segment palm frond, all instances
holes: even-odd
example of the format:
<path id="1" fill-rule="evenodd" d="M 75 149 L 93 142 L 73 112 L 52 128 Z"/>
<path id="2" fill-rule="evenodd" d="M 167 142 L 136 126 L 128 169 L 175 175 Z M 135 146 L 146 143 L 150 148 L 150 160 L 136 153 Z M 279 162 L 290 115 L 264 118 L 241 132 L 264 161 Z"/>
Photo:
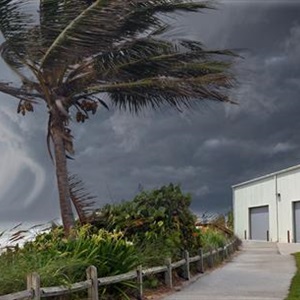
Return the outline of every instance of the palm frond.
<path id="1" fill-rule="evenodd" d="M 29 63 L 26 53 L 29 49 L 24 50 L 23 48 L 19 53 L 13 46 L 12 48 L 10 42 L 4 41 L 0 47 L 0 53 L 2 58 L 7 65 L 16 76 L 25 84 L 26 84 L 32 88 L 38 88 L 35 90 L 39 91 L 38 84 L 34 79 L 30 79 L 34 76 L 35 71 L 34 62 L 30 61 Z M 32 59 L 34 56 L 34 50 L 31 53 Z"/>
<path id="2" fill-rule="evenodd" d="M 129 109 L 130 111 L 137 112 L 146 107 L 158 108 L 165 104 L 178 108 L 184 106 L 189 107 L 202 100 L 209 100 L 234 103 L 226 94 L 226 90 L 234 85 L 234 79 L 232 75 L 218 74 L 210 74 L 198 77 L 182 79 L 181 78 L 163 77 L 156 77 L 134 81 L 135 82 L 125 82 L 100 84 L 89 88 L 86 92 L 86 94 L 95 94 L 104 92 L 109 94 L 114 105 L 122 109 Z"/>
<path id="3" fill-rule="evenodd" d="M 175 44 L 164 40 L 155 39 L 151 36 L 138 39 L 133 41 L 129 41 L 109 51 L 99 54 L 92 59 L 82 63 L 74 70 L 68 76 L 63 87 L 64 93 L 71 96 L 83 90 L 92 83 L 99 82 L 109 82 L 132 81 L 155 76 L 161 76 L 182 78 L 193 77 L 215 73 L 221 73 L 230 68 L 232 62 L 227 57 L 235 55 L 233 52 L 216 50 L 217 51 L 205 50 L 201 44 L 193 41 L 179 41 Z"/>
<path id="4" fill-rule="evenodd" d="M 17 1 L 13 0 L 0 0 L 0 30 L 5 40 L 9 45 L 10 49 L 15 51 L 20 54 L 24 54 L 26 47 L 31 44 L 29 40 L 31 36 L 34 40 L 37 36 L 33 37 L 36 33 L 37 22 L 33 12 L 34 12 L 35 0 L 21 0 Z"/>
<path id="5" fill-rule="evenodd" d="M 127 42 L 121 45 L 116 46 L 112 50 L 106 51 L 94 57 L 93 59 L 86 62 L 82 62 L 77 68 L 70 73 L 66 80 L 63 88 L 65 93 L 69 94 L 73 94 L 85 88 L 92 83 L 99 81 L 106 81 L 115 80 L 116 76 L 120 76 L 120 81 L 122 76 L 122 67 L 132 64 L 134 64 L 139 67 L 138 63 L 140 63 L 149 57 L 160 55 L 172 52 L 174 47 L 171 43 L 150 38 L 141 38 L 136 40 Z M 126 79 L 129 79 L 128 75 Z"/>
<path id="6" fill-rule="evenodd" d="M 85 187 L 83 181 L 79 179 L 77 175 L 69 175 L 69 187 L 71 199 L 74 206 L 78 215 L 80 223 L 82 224 L 87 223 L 89 218 L 93 211 L 93 207 L 95 203 L 94 199 L 96 198 L 96 197 L 87 192 Z"/>
<path id="7" fill-rule="evenodd" d="M 25 7 L 30 6 L 34 3 L 33 0 L 17 0 L 19 1 L 11 0 L 0 0 L 0 30 L 6 40 L 14 39 L 15 42 L 19 43 L 26 38 L 23 35 L 28 29 L 32 27 L 35 22 L 32 13 Z"/>
<path id="8" fill-rule="evenodd" d="M 98 0 L 84 10 L 63 29 L 48 49 L 41 61 L 41 68 L 43 69 L 55 63 L 59 63 L 67 58 L 70 60 L 78 59 L 79 54 L 81 58 L 96 54 L 106 50 L 115 44 L 138 32 L 145 32 L 146 29 L 160 29 L 164 28 L 164 23 L 156 13 L 163 12 L 170 12 L 178 10 L 185 11 L 197 11 L 197 10 L 210 7 L 207 2 L 199 1 L 177 0 L 118 0 L 110 1 Z"/>
<path id="9" fill-rule="evenodd" d="M 155 56 L 149 56 L 130 60 L 127 55 L 128 62 L 121 62 L 101 71 L 99 75 L 103 74 L 107 75 L 107 79 L 112 78 L 117 78 L 120 80 L 134 80 L 156 76 L 164 76 L 185 78 L 186 77 L 196 77 L 209 74 L 225 72 L 233 63 L 219 60 L 209 59 L 204 50 L 200 54 L 192 53 L 178 53 L 171 51 L 168 53 L 162 53 Z"/>
<path id="10" fill-rule="evenodd" d="M 202 48 L 201 44 L 190 41 L 184 41 L 179 45 L 184 45 L 187 51 L 180 51 L 179 47 L 173 45 L 167 42 L 160 43 L 159 41 L 145 40 L 150 44 L 141 43 L 137 41 L 132 48 L 130 47 L 126 50 L 120 50 L 116 53 L 106 54 L 105 59 L 97 57 L 101 76 L 98 85 L 90 86 L 84 91 L 89 95 L 105 92 L 109 93 L 114 104 L 121 108 L 137 112 L 144 107 L 149 106 L 155 108 L 160 107 L 163 103 L 167 103 L 178 108 L 183 105 L 188 106 L 200 100 L 208 99 L 217 101 L 228 102 L 232 102 L 225 93 L 225 90 L 231 88 L 234 84 L 234 77 L 226 71 L 230 68 L 232 62 L 229 60 L 216 60 L 215 56 L 227 56 L 235 54 L 229 51 L 207 51 Z M 82 91 L 82 86 L 75 81 L 78 88 Z"/>
<path id="11" fill-rule="evenodd" d="M 190 101 L 207 99 L 230 102 L 224 91 L 232 87 L 234 82 L 232 75 L 227 72 L 231 65 L 230 57 L 236 54 L 228 50 L 206 50 L 200 42 L 182 40 L 175 43 L 157 38 L 156 34 L 167 29 L 166 24 L 162 21 L 161 14 L 176 11 L 197 11 L 204 8 L 211 8 L 210 2 L 187 0 L 119 0 L 110 1 L 98 0 L 88 4 L 85 0 L 80 0 L 75 3 L 69 0 L 40 0 L 40 28 L 31 27 L 26 37 L 38 35 L 38 48 L 40 52 L 39 70 L 33 70 L 41 87 L 39 91 L 42 95 L 30 93 L 23 87 L 18 90 L 4 85 L 0 85 L 0 90 L 21 99 L 25 96 L 44 96 L 48 104 L 51 95 L 62 95 L 67 101 L 68 108 L 72 105 L 82 106 L 80 100 L 101 93 L 109 93 L 114 104 L 120 107 L 136 111 L 145 106 L 159 107 L 164 101 L 172 106 L 189 105 Z M 19 62 L 9 44 L 7 48 L 3 47 L 3 56 L 9 64 L 19 63 L 24 66 L 29 65 L 21 56 Z M 20 11 L 20 6 L 14 5 L 15 1 L 0 0 L 11 5 L 11 11 Z M 24 51 L 34 52 L 27 45 Z M 30 1 L 22 0 L 24 5 Z M 32 39 L 29 44 L 32 48 Z M 48 91 L 49 86 L 54 88 Z M 47 49 L 44 54 L 42 49 Z M 36 58 L 32 55 L 30 59 Z M 143 31 L 143 35 L 138 34 Z"/>
<path id="12" fill-rule="evenodd" d="M 80 13 L 86 9 L 89 5 L 87 0 L 78 0 L 74 1 L 70 0 L 40 0 L 40 23 L 42 42 L 44 46 L 48 48 L 63 30 L 67 27 L 69 23 L 77 17 Z"/>
<path id="13" fill-rule="evenodd" d="M 165 0 L 145 1 L 142 0 L 134 2 L 131 14 L 127 18 L 122 27 L 120 32 L 123 36 L 134 35 L 148 31 L 155 35 L 164 32 L 169 26 L 162 20 L 161 15 L 165 13 L 168 13 L 176 11 L 180 11 L 195 12 L 201 9 L 210 9 L 214 8 L 211 1 L 178 0 Z"/>
<path id="14" fill-rule="evenodd" d="M 26 86 L 22 86 L 21 88 L 17 88 L 10 85 L 12 84 L 8 83 L 0 82 L 0 92 L 2 92 L 9 95 L 14 97 L 18 99 L 22 99 L 23 100 L 25 98 L 34 99 L 38 98 L 42 99 L 43 97 L 42 95 L 34 91 L 30 90 L 28 90 Z"/>
<path id="15" fill-rule="evenodd" d="M 37 8 L 37 4 L 35 0 L 0 0 L 0 30 L 5 39 L 5 45 L 2 45 L 2 49 L 1 53 L 2 57 L 10 68 L 19 76 L 22 72 L 24 76 L 28 71 L 28 67 L 23 72 L 24 66 L 23 61 L 28 60 L 32 63 L 38 63 L 41 58 L 47 50 L 47 49 L 63 29 L 83 10 L 88 6 L 85 0 L 72 1 L 60 0 L 41 0 L 39 13 L 40 19 L 40 24 L 37 17 L 34 13 Z"/>

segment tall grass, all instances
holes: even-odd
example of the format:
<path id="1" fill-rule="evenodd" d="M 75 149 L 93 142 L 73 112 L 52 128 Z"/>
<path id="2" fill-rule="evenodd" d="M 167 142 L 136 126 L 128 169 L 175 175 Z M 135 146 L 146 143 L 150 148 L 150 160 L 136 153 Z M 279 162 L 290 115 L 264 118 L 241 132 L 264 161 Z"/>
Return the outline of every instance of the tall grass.
<path id="1" fill-rule="evenodd" d="M 1 295 L 26 289 L 26 275 L 34 271 L 38 272 L 41 277 L 41 286 L 67 285 L 83 280 L 85 280 L 85 271 L 88 266 L 94 265 L 98 268 L 98 277 L 103 277 L 125 273 L 135 268 L 140 262 L 140 258 L 135 248 L 132 244 L 122 237 L 122 233 L 110 233 L 104 230 L 100 230 L 95 233 L 90 233 L 90 226 L 85 226 L 76 231 L 76 238 L 70 239 L 64 239 L 62 228 L 57 228 L 48 233 L 39 234 L 35 241 L 26 242 L 23 248 L 9 249 L 0 256 L 0 293 Z M 134 286 L 129 282 L 125 282 L 114 286 L 114 292 L 123 292 L 129 286 Z M 107 289 L 103 288 L 101 292 L 106 293 Z"/>
<path id="2" fill-rule="evenodd" d="M 217 230 L 211 228 L 207 228 L 201 235 L 201 243 L 204 250 L 209 250 L 212 248 L 216 248 L 223 247 L 226 245 L 227 241 L 226 236 L 221 232 Z"/>

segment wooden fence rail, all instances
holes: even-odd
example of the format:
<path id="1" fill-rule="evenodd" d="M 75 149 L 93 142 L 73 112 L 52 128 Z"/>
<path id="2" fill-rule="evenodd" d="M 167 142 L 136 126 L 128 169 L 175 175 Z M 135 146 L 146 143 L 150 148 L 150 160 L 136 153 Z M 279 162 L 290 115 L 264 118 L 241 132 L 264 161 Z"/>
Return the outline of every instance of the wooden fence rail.
<path id="1" fill-rule="evenodd" d="M 188 250 L 184 252 L 184 257 L 182 260 L 172 263 L 170 258 L 166 260 L 165 265 L 144 269 L 140 266 L 134 271 L 119 275 L 100 278 L 98 278 L 96 267 L 90 266 L 86 271 L 87 280 L 85 281 L 75 283 L 68 286 L 44 287 L 40 287 L 40 276 L 36 273 L 29 274 L 27 277 L 27 290 L 2 296 L 0 296 L 0 300 L 17 300 L 24 299 L 41 300 L 39 299 L 55 296 L 60 296 L 84 290 L 88 290 L 88 300 L 99 300 L 98 287 L 135 279 L 137 282 L 137 299 L 142 299 L 143 295 L 143 278 L 153 274 L 164 273 L 164 277 L 165 283 L 169 288 L 173 288 L 173 281 L 172 270 L 178 268 L 182 268 L 184 278 L 189 281 L 191 277 L 190 270 L 190 264 L 195 262 L 198 273 L 204 273 L 206 267 L 211 268 L 218 262 L 227 258 L 238 249 L 239 241 L 235 239 L 224 247 L 217 249 L 210 249 L 212 250 L 204 254 L 202 249 L 200 249 L 198 255 L 190 258 Z"/>

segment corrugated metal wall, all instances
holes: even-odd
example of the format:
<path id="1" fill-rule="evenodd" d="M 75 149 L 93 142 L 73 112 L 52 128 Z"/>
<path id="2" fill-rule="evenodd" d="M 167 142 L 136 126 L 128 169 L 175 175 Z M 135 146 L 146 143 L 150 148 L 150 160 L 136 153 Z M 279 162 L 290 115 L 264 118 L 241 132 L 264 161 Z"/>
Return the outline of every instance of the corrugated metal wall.
<path id="1" fill-rule="evenodd" d="M 275 185 L 275 181 L 273 177 L 254 182 L 241 186 L 234 188 L 234 213 L 235 231 L 238 237 L 242 239 L 247 238 L 245 239 L 250 239 L 249 209 L 255 207 L 265 206 L 269 206 L 269 219 L 270 223 L 269 230 L 269 241 L 277 241 L 277 229 L 276 216 L 272 212 L 276 212 L 276 204 Z"/>
<path id="2" fill-rule="evenodd" d="M 250 239 L 249 232 L 249 212 L 250 208 L 269 205 L 269 241 L 290 242 L 295 242 L 295 222 L 294 203 L 300 200 L 300 167 L 293 169 L 287 169 L 287 171 L 282 171 L 248 182 L 233 187 L 233 196 L 234 218 L 235 233 L 242 239 Z"/>
<path id="3" fill-rule="evenodd" d="M 290 242 L 294 242 L 294 229 L 293 202 L 300 200 L 300 170 L 295 170 L 290 172 L 278 175 L 278 193 L 280 193 L 280 197 L 278 199 L 278 208 L 279 230 L 279 240 L 286 242 L 290 239 Z"/>

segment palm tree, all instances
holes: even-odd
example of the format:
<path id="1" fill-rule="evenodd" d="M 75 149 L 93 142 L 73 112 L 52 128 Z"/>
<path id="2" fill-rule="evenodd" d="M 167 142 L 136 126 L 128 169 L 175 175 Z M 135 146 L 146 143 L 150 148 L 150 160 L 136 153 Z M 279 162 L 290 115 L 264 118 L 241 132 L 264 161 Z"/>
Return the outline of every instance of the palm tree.
<path id="1" fill-rule="evenodd" d="M 204 100 L 211 100 L 223 102 L 232 102 L 225 93 L 233 86 L 233 76 L 229 73 L 234 53 L 226 50 L 221 51 L 206 50 L 198 41 L 184 40 L 170 41 L 161 38 L 161 34 L 167 32 L 168 26 L 164 21 L 164 14 L 176 11 L 195 12 L 202 9 L 212 8 L 209 2 L 185 0 L 57 0 L 0 0 L 0 29 L 5 41 L 1 44 L 1 55 L 6 64 L 12 69 L 19 79 L 14 84 L 0 82 L 0 91 L 19 99 L 18 112 L 24 114 L 33 111 L 36 103 L 44 103 L 49 115 L 47 140 L 49 152 L 55 164 L 62 220 L 67 235 L 74 224 L 74 216 L 71 202 L 67 168 L 67 158 L 74 153 L 73 146 L 73 137 L 68 124 L 74 119 L 83 123 L 102 106 L 108 108 L 108 102 L 113 106 L 136 113 L 147 106 L 154 109 L 166 104 L 176 108 L 185 107 L 192 107 L 194 103 Z"/>

